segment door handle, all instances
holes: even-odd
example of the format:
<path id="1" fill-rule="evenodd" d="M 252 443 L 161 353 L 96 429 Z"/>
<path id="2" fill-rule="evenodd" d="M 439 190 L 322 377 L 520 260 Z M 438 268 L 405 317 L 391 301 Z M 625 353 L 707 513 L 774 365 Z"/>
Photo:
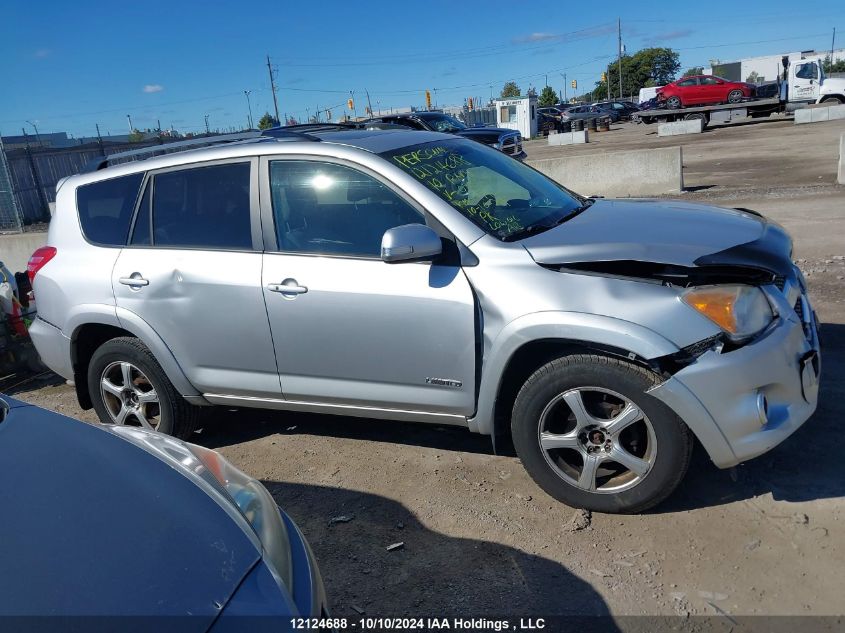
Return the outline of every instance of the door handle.
<path id="1" fill-rule="evenodd" d="M 293 279 L 286 279 L 280 283 L 272 283 L 267 285 L 267 289 L 273 292 L 277 292 L 286 295 L 298 295 L 308 293 L 308 288 L 303 286 L 299 285 L 297 281 Z"/>
<path id="2" fill-rule="evenodd" d="M 149 286 L 149 281 L 141 276 L 137 273 L 133 273 L 133 276 L 119 278 L 119 282 L 124 285 L 131 286 Z"/>

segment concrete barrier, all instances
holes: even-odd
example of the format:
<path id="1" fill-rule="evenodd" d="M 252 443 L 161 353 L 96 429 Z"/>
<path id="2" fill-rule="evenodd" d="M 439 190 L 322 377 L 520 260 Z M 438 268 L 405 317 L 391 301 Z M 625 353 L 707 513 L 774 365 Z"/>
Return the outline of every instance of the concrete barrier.
<path id="1" fill-rule="evenodd" d="M 823 106 L 803 108 L 796 110 L 794 114 L 794 124 L 800 124 L 833 120 L 845 119 L 845 104 L 839 105 Z"/>
<path id="2" fill-rule="evenodd" d="M 682 148 L 677 146 L 655 149 L 571 155 L 557 158 L 527 161 L 531 166 L 570 189 L 583 195 L 599 195 L 612 197 L 650 196 L 681 192 L 683 188 Z"/>
<path id="3" fill-rule="evenodd" d="M 845 133 L 842 133 L 840 137 L 839 164 L 838 162 L 838 176 L 837 180 L 839 184 L 845 184 Z"/>
<path id="4" fill-rule="evenodd" d="M 658 124 L 658 136 L 668 136 L 703 133 L 704 123 L 702 119 L 693 119 L 691 120 L 685 120 L 663 123 Z"/>
<path id="5" fill-rule="evenodd" d="M 582 131 L 568 132 L 562 132 L 548 135 L 548 145 L 563 145 L 580 144 L 589 143 L 587 129 Z"/>
<path id="6" fill-rule="evenodd" d="M 27 263 L 32 253 L 38 248 L 46 243 L 47 236 L 47 232 L 34 232 L 17 234 L 0 235 L 0 261 L 12 272 L 21 272 L 26 270 Z"/>

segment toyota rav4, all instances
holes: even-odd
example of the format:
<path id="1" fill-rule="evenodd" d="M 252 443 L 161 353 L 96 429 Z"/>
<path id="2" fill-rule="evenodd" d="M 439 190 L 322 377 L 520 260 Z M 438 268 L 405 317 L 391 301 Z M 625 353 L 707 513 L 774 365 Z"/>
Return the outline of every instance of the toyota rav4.
<path id="1" fill-rule="evenodd" d="M 316 129 L 183 151 L 120 163 L 140 156 L 116 157 L 60 184 L 47 244 L 33 255 L 29 267 L 40 310 L 30 333 L 46 365 L 74 383 L 81 406 L 94 408 L 102 422 L 137 425 L 184 438 L 194 432 L 202 411 L 213 405 L 315 412 L 462 426 L 492 437 L 496 448 L 509 436 L 528 473 L 552 496 L 572 506 L 607 512 L 639 512 L 664 500 L 685 476 L 695 439 L 718 467 L 726 468 L 770 450 L 797 429 L 816 409 L 820 363 L 816 320 L 801 273 L 791 262 L 791 240 L 780 226 L 751 211 L 669 201 L 588 199 L 578 195 L 518 161 L 474 141 L 440 133 L 394 130 L 323 131 Z"/>

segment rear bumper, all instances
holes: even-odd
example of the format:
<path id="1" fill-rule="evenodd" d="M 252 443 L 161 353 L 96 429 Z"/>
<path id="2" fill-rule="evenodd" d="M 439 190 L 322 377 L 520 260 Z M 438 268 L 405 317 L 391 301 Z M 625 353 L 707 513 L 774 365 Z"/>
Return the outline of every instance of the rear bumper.
<path id="1" fill-rule="evenodd" d="M 810 309 L 808 328 L 795 314 L 782 314 L 774 327 L 758 340 L 737 350 L 721 354 L 711 350 L 650 392 L 674 409 L 700 439 L 715 464 L 722 468 L 727 468 L 765 453 L 786 439 L 811 417 L 817 406 L 821 358 L 815 317 Z"/>
<path id="2" fill-rule="evenodd" d="M 37 316 L 29 328 L 29 335 L 44 364 L 53 371 L 68 380 L 73 379 L 73 370 L 71 356 L 71 341 L 63 334 L 61 330 Z"/>

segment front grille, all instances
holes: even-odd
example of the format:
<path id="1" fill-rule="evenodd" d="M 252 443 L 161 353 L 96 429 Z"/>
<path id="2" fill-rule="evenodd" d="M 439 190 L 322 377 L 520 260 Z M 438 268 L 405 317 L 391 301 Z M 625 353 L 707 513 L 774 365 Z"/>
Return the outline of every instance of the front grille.
<path id="1" fill-rule="evenodd" d="M 515 155 L 521 153 L 522 149 L 522 139 L 520 134 L 510 136 L 506 137 L 500 141 L 500 148 L 503 153 L 510 155 Z"/>
<path id="2" fill-rule="evenodd" d="M 808 341 L 812 342 L 813 338 L 813 323 L 814 317 L 810 310 L 808 305 L 802 296 L 799 296 L 794 305 L 794 310 L 799 319 L 800 320 L 805 337 Z"/>
<path id="3" fill-rule="evenodd" d="M 715 346 L 715 345 L 721 341 L 722 336 L 719 334 L 682 348 L 682 350 L 692 358 L 696 358 Z"/>

